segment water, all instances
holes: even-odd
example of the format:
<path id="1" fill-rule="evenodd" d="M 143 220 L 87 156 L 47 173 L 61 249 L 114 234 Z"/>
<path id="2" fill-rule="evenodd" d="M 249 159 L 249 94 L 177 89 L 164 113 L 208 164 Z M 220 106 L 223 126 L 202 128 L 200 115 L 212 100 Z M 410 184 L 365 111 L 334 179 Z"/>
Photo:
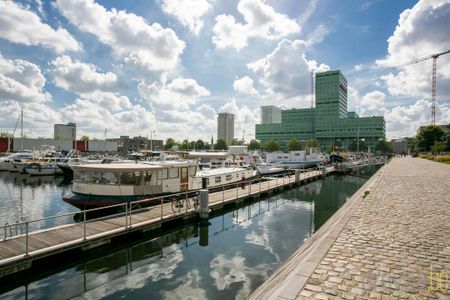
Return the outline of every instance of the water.
<path id="1" fill-rule="evenodd" d="M 211 218 L 207 224 L 197 222 L 180 227 L 153 238 L 136 241 L 131 244 L 117 246 L 110 250 L 104 250 L 82 262 L 32 279 L 25 279 L 19 283 L 6 283 L 0 285 L 0 298 L 13 299 L 57 299 L 72 298 L 95 299 L 99 298 L 114 299 L 128 298 L 137 299 L 244 299 L 271 274 L 317 229 L 375 172 L 376 168 L 367 168 L 358 174 L 342 176 L 333 176 L 273 196 Z M 25 187 L 23 195 L 32 195 L 29 190 L 35 189 L 45 195 L 38 196 L 35 190 L 33 199 L 38 199 L 35 207 L 46 207 L 45 212 L 68 211 L 73 209 L 55 196 L 70 187 L 60 183 L 44 183 L 43 186 Z M 24 212 L 13 216 L 29 216 L 33 214 L 32 208 L 24 208 Z M 47 197 L 56 197 L 51 201 L 43 200 Z M 2 215 L 6 213 L 2 207 Z M 6 185 L 14 184 L 8 181 Z"/>

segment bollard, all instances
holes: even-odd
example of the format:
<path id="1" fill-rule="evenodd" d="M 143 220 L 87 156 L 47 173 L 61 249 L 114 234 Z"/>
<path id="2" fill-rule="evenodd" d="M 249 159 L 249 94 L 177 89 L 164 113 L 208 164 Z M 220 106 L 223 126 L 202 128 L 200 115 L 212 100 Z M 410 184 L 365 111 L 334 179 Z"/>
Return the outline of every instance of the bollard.
<path id="1" fill-rule="evenodd" d="M 209 246 L 208 245 L 209 233 L 209 228 L 210 222 L 209 224 L 208 220 L 200 220 L 199 233 L 200 238 L 199 239 L 199 245 L 203 247 Z"/>
<path id="2" fill-rule="evenodd" d="M 198 208 L 199 217 L 202 219 L 207 219 L 209 216 L 209 198 L 208 191 L 207 189 L 203 189 L 199 191 L 199 210 Z"/>
<path id="3" fill-rule="evenodd" d="M 322 172 L 322 177 L 326 177 L 327 171 L 326 166 L 321 166 Z"/>
<path id="4" fill-rule="evenodd" d="M 299 182 L 300 180 L 300 170 L 296 169 L 295 172 L 295 182 Z"/>

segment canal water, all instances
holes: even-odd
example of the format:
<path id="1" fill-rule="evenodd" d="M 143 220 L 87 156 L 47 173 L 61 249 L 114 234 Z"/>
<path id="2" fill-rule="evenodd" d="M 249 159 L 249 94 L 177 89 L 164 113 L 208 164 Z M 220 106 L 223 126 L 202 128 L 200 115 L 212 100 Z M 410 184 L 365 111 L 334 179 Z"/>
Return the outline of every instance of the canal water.
<path id="1" fill-rule="evenodd" d="M 0 299 L 102 299 L 244 299 L 269 276 L 357 190 L 376 172 L 377 167 L 370 167 L 345 176 L 331 176 L 228 211 L 211 218 L 206 222 L 196 222 L 172 229 L 162 235 L 140 240 L 98 253 L 83 261 L 62 269 L 50 271 L 38 277 L 16 282 L 2 283 L 0 287 Z M 65 182 L 61 179 L 40 180 L 2 173 L 0 179 L 0 222 L 47 216 L 77 210 L 61 200 L 61 195 L 70 189 L 70 182 Z"/>

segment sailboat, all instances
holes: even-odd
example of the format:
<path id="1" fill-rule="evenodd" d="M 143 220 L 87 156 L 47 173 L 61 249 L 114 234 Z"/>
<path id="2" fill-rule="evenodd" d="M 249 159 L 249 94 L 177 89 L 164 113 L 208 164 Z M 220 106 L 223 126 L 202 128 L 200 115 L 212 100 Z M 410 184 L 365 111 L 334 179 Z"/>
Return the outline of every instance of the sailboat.
<path id="1" fill-rule="evenodd" d="M 16 123 L 16 125 L 14 129 L 12 137 L 14 137 L 14 134 L 17 128 L 17 126 L 20 119 L 21 123 L 21 151 L 17 153 L 11 154 L 0 158 L 0 171 L 5 171 L 16 172 L 20 171 L 16 168 L 15 163 L 17 163 L 24 162 L 28 160 L 33 159 L 32 153 L 29 151 L 24 151 L 23 148 L 23 111 L 22 109 L 21 114 Z M 8 154 L 11 149 L 10 148 L 11 143 L 12 142 L 8 141 Z"/>

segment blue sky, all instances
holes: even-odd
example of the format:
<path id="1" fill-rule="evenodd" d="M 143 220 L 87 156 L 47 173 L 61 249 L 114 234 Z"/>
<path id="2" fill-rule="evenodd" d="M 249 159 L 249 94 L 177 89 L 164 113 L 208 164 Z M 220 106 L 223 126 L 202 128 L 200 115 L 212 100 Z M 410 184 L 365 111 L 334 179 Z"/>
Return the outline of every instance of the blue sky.
<path id="1" fill-rule="evenodd" d="M 245 125 L 247 141 L 254 137 L 254 124 L 259 122 L 259 106 L 271 104 L 287 107 L 304 107 L 310 104 L 310 73 L 339 68 L 347 78 L 349 85 L 349 109 L 357 111 L 361 116 L 384 115 L 387 123 L 387 134 L 389 138 L 413 135 L 418 127 L 430 122 L 431 60 L 399 70 L 392 67 L 414 59 L 450 49 L 450 0 L 407 1 L 255 0 L 201 0 L 111 1 L 73 0 L 37 1 L 29 0 L 17 2 L 0 1 L 0 131 L 11 131 L 22 108 L 25 114 L 25 133 L 30 136 L 51 136 L 54 122 L 77 122 L 79 133 L 101 138 L 106 128 L 110 137 L 127 134 L 147 136 L 154 130 L 157 138 L 198 139 L 209 140 L 211 135 L 216 135 L 216 113 L 224 111 L 236 113 L 235 135 L 241 137 Z M 450 123 L 450 55 L 439 57 L 438 78 L 438 123 Z"/>

